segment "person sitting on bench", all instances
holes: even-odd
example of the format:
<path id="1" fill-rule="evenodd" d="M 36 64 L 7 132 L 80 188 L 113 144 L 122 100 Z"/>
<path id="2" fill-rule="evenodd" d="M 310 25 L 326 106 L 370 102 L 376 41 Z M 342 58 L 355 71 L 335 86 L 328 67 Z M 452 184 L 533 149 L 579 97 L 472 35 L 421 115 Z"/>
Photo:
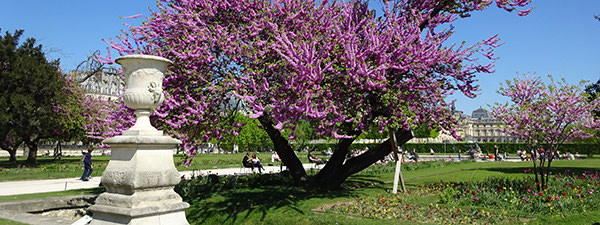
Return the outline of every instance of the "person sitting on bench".
<path id="1" fill-rule="evenodd" d="M 253 166 L 258 168 L 260 174 L 261 172 L 262 174 L 262 170 L 264 170 L 264 169 L 261 163 L 259 158 L 257 157 L 255 153 L 254 154 L 253 152 L 251 161 L 253 164 Z"/>
<path id="2" fill-rule="evenodd" d="M 250 152 L 246 152 L 246 154 L 243 159 L 242 162 L 243 166 L 249 168 L 251 168 L 253 174 L 254 172 L 254 164 L 251 158 L 250 157 Z"/>
<path id="3" fill-rule="evenodd" d="M 277 152 L 275 151 L 273 151 L 273 153 L 271 157 L 271 159 L 272 163 L 276 162 L 280 162 L 280 171 L 281 171 L 284 164 L 283 163 L 280 157 L 279 157 Z"/>
<path id="4" fill-rule="evenodd" d="M 317 165 L 321 164 L 325 164 L 325 161 L 321 159 L 320 160 L 317 156 L 313 156 L 311 151 L 310 153 L 309 151 L 307 158 L 308 156 L 309 162 L 314 163 L 318 164 Z"/>

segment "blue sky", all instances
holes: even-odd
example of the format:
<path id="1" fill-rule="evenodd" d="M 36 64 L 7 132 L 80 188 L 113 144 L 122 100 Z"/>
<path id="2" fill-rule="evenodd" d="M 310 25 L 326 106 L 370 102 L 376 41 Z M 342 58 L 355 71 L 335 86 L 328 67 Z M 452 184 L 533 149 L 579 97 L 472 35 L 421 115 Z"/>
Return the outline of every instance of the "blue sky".
<path id="1" fill-rule="evenodd" d="M 498 33 L 504 44 L 496 50 L 496 56 L 500 57 L 495 66 L 495 73 L 478 75 L 481 91 L 478 97 L 471 99 L 458 95 L 453 95 L 448 99 L 457 99 L 456 108 L 470 115 L 473 110 L 498 102 L 508 101 L 496 93 L 500 83 L 513 78 L 519 74 L 536 74 L 540 76 L 551 74 L 556 79 L 564 78 L 572 84 L 584 80 L 594 82 L 600 78 L 600 22 L 592 16 L 600 14 L 600 0 L 561 1 L 557 0 L 534 0 L 532 4 L 535 8 L 530 15 L 523 17 L 492 7 L 469 18 L 459 20 L 454 23 L 456 33 L 450 41 L 457 43 L 464 41 L 468 44 L 473 44 Z M 124 1 L 110 0 L 95 1 L 23 0 L 3 0 L 0 9 L 0 27 L 3 36 L 6 31 L 12 32 L 16 29 L 25 29 L 24 38 L 33 37 L 44 46 L 51 58 L 61 58 L 63 70 L 71 70 L 96 50 L 105 51 L 106 45 L 101 39 L 110 39 L 127 27 L 121 25 L 126 22 L 133 25 L 141 23 L 141 19 L 125 20 L 118 18 L 138 14 L 148 15 L 148 6 L 154 6 L 156 1 L 128 0 Z"/>

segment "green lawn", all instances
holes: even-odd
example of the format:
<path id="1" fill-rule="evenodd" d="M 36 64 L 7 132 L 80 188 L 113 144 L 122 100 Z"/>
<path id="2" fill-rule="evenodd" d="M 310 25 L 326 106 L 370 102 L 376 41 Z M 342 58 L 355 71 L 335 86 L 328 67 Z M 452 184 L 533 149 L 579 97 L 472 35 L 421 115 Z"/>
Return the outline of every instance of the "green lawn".
<path id="1" fill-rule="evenodd" d="M 228 190 L 210 190 L 186 199 L 192 206 L 186 213 L 189 221 L 193 224 L 365 224 L 415 224 L 414 222 L 386 219 L 373 219 L 345 214 L 329 210 L 334 205 L 359 199 L 386 194 L 392 189 L 393 170 L 385 169 L 386 172 L 378 174 L 365 172 L 353 176 L 346 184 L 346 189 L 332 192 L 323 192 L 316 190 L 289 187 L 285 185 L 257 185 L 251 188 L 240 188 Z M 438 193 L 414 195 L 419 186 L 442 182 L 458 182 L 481 181 L 488 177 L 500 177 L 513 178 L 527 176 L 522 170 L 531 168 L 531 162 L 473 162 L 471 163 L 441 164 L 441 166 L 407 171 L 403 173 L 407 187 L 414 194 L 399 194 L 410 203 L 425 206 L 438 205 L 442 207 L 454 207 L 439 203 Z M 523 220 L 506 222 L 506 224 L 559 224 L 592 224 L 600 221 L 600 211 L 595 211 L 578 213 L 562 217 L 548 217 L 536 215 L 526 215 Z M 600 159 L 591 160 L 563 161 L 555 163 L 555 169 L 577 171 L 591 170 L 598 171 L 600 167 Z M 486 210 L 499 213 L 500 209 L 493 209 L 481 208 Z M 469 211 L 479 209 L 466 207 Z"/>
<path id="2" fill-rule="evenodd" d="M 26 225 L 26 224 L 14 221 L 1 218 L 0 219 L 0 224 L 7 225 Z"/>
<path id="3" fill-rule="evenodd" d="M 377 198 L 377 196 L 388 195 L 392 187 L 394 165 L 371 168 L 352 176 L 344 185 L 343 190 L 329 192 L 316 189 L 296 187 L 278 179 L 286 176 L 268 177 L 274 175 L 255 175 L 239 178 L 244 185 L 223 188 L 217 185 L 202 186 L 194 195 L 184 195 L 184 200 L 192 205 L 185 213 L 190 224 L 368 224 L 423 224 L 393 219 L 375 219 L 343 213 L 331 206 L 348 203 L 367 198 Z M 443 182 L 460 182 L 483 181 L 488 177 L 513 178 L 529 176 L 523 171 L 532 167 L 532 162 L 480 162 L 446 163 L 433 162 L 423 167 L 415 167 L 416 164 L 403 166 L 403 175 L 410 194 L 400 193 L 397 198 L 403 198 L 406 203 L 428 207 L 455 207 L 450 205 L 440 203 L 439 193 L 418 192 L 423 186 Z M 538 215 L 520 215 L 523 219 L 500 224 L 591 224 L 600 223 L 600 210 L 580 212 L 562 217 L 550 217 Z M 576 172 L 600 170 L 600 159 L 568 161 L 554 161 L 553 165 L 554 171 L 571 171 Z M 99 188 L 86 191 L 74 191 L 2 197 L 0 201 L 6 201 L 102 192 Z M 240 153 L 230 155 L 207 155 L 198 159 L 208 160 L 206 162 L 198 161 L 189 168 L 204 168 L 209 160 L 223 160 L 208 166 L 227 165 L 227 160 L 233 161 L 242 157 Z M 474 208 L 464 207 L 465 210 L 484 210 L 498 213 L 502 209 L 486 208 Z M 226 183 L 228 178 L 223 178 Z M 259 157 L 267 158 L 267 155 Z"/>
<path id="4" fill-rule="evenodd" d="M 0 182 L 5 181 L 26 180 L 49 179 L 79 177 L 83 171 L 82 164 L 79 156 L 64 157 L 60 160 L 54 160 L 53 157 L 38 157 L 38 165 L 29 165 L 24 163 L 26 159 L 25 157 L 18 157 L 16 163 L 8 162 L 8 158 L 0 158 Z M 219 168 L 231 168 L 240 167 L 245 153 L 237 153 L 233 154 L 199 154 L 187 168 L 183 162 L 183 155 L 174 155 L 174 163 L 179 171 L 203 170 Z M 110 156 L 93 156 L 92 160 L 94 164 L 93 177 L 100 177 L 108 164 Z M 258 153 L 258 157 L 262 160 L 265 166 L 270 165 L 271 153 Z M 299 160 L 304 163 L 308 163 L 306 153 L 298 153 Z"/>
<path id="5" fill-rule="evenodd" d="M 7 196 L 0 196 L 0 202 L 5 202 L 21 200 L 27 200 L 54 197 L 71 196 L 78 195 L 95 194 L 99 194 L 105 191 L 105 187 L 99 187 L 97 188 L 72 190 L 55 192 L 39 193 L 27 194 Z"/>

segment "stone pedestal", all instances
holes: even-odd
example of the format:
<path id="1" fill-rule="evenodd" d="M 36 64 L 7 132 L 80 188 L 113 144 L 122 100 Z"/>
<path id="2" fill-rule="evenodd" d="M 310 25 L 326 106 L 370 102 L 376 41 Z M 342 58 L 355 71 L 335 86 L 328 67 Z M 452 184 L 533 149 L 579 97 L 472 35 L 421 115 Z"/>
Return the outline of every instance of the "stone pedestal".
<path id="1" fill-rule="evenodd" d="M 102 176 L 102 183 L 106 188 L 106 192 L 98 196 L 94 205 L 89 208 L 93 214 L 92 225 L 125 224 L 189 224 L 185 217 L 185 210 L 189 207 L 173 189 L 180 181 L 180 176 L 174 165 L 172 152 L 181 141 L 165 136 L 151 125 L 148 117 L 151 111 L 163 102 L 162 88 L 162 81 L 164 70 L 171 62 L 163 58 L 152 56 L 131 55 L 119 58 L 115 61 L 123 66 L 127 86 L 123 99 L 127 106 L 136 109 L 137 120 L 135 125 L 120 136 L 107 139 L 103 142 L 111 146 L 111 158 L 107 167 Z"/>

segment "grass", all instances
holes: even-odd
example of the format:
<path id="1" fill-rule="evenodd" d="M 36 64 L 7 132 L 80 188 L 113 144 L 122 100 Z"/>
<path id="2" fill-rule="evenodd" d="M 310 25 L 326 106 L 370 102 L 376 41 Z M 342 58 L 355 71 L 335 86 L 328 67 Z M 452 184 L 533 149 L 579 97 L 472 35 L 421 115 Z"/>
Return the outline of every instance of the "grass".
<path id="1" fill-rule="evenodd" d="M 365 217 L 341 213 L 331 208 L 336 205 L 353 202 L 366 197 L 375 197 L 389 192 L 392 187 L 394 166 L 390 166 L 372 170 L 367 170 L 352 176 L 345 182 L 343 190 L 327 192 L 316 189 L 296 187 L 271 175 L 254 175 L 243 177 L 241 181 L 230 186 L 222 186 L 209 183 L 193 195 L 184 195 L 184 200 L 192 205 L 185 213 L 190 224 L 299 224 L 304 225 L 327 224 L 415 224 L 414 222 L 386 219 L 372 219 Z M 532 162 L 475 162 L 471 163 L 433 163 L 427 167 L 408 170 L 409 164 L 403 166 L 403 174 L 406 185 L 413 194 L 399 193 L 409 203 L 423 206 L 434 205 L 441 207 L 450 207 L 450 205 L 442 204 L 437 193 L 415 195 L 416 190 L 432 183 L 449 182 L 482 181 L 489 177 L 508 178 L 516 178 L 528 176 L 523 171 L 532 167 Z M 562 217 L 549 217 L 538 215 L 527 216 L 526 221 L 512 221 L 507 224 L 568 224 L 600 224 L 600 210 L 590 212 L 580 212 Z M 188 169 L 209 169 L 214 166 L 220 168 L 232 165 L 237 168 L 243 154 L 232 154 L 228 155 L 200 155 Z M 600 159 L 590 159 L 571 161 L 554 161 L 553 166 L 555 171 L 570 169 L 572 171 L 600 170 Z M 91 189 L 62 192 L 0 197 L 0 201 L 8 201 L 83 194 L 100 193 L 101 189 Z M 101 157 L 94 156 L 94 162 L 102 161 Z M 258 156 L 269 160 L 270 154 Z M 212 160 L 218 160 L 212 165 L 206 165 Z M 480 208 L 467 208 L 471 210 L 480 210 Z M 237 185 L 244 181 L 246 185 Z M 484 209 L 494 211 L 501 209 Z"/>
<path id="2" fill-rule="evenodd" d="M 245 154 L 246 153 L 234 153 L 232 154 L 205 154 L 197 155 L 190 165 L 187 168 L 183 162 L 184 155 L 178 155 L 174 156 L 174 161 L 176 165 L 178 170 L 202 170 L 222 168 L 235 168 L 241 166 L 241 162 Z M 258 152 L 257 156 L 261 161 L 264 167 L 271 164 L 271 153 L 265 152 Z M 296 154 L 302 163 L 308 163 L 307 153 L 303 152 L 300 152 Z M 277 161 L 274 165 L 280 165 Z"/>
<path id="3" fill-rule="evenodd" d="M 339 224 L 415 224 L 414 222 L 386 219 L 373 219 L 345 214 L 329 210 L 336 204 L 347 203 L 370 196 L 378 196 L 388 193 L 392 187 L 393 172 L 378 173 L 364 171 L 351 177 L 345 184 L 345 190 L 326 192 L 312 189 L 296 188 L 286 185 L 265 185 L 257 184 L 251 188 L 245 187 L 230 189 L 211 190 L 199 195 L 186 196 L 185 200 L 193 206 L 185 212 L 191 224 Z M 413 195 L 403 193 L 399 195 L 407 199 L 408 203 L 424 206 L 437 205 L 441 207 L 454 207 L 446 204 L 441 204 L 438 193 L 425 194 L 414 196 L 415 191 L 423 186 L 441 182 L 449 182 L 482 181 L 489 177 L 517 178 L 527 176 L 522 170 L 531 168 L 531 162 L 484 162 L 480 163 L 468 163 L 442 164 L 421 169 L 407 171 L 403 173 L 407 186 Z M 600 212 L 594 211 L 576 213 L 562 217 L 549 217 L 538 215 L 526 216 L 524 220 L 513 221 L 503 220 L 501 224 L 521 224 L 525 222 L 529 224 L 591 224 L 600 222 Z M 600 169 L 600 160 L 596 159 L 589 160 L 563 161 L 554 164 L 555 170 L 564 170 L 579 171 Z M 498 214 L 500 209 L 493 209 L 481 208 Z M 465 209 L 475 211 L 480 208 L 467 206 Z"/>
<path id="4" fill-rule="evenodd" d="M 77 156 L 68 156 L 58 160 L 54 160 L 53 157 L 38 157 L 38 163 L 34 165 L 25 163 L 26 157 L 18 157 L 16 162 L 8 162 L 8 158 L 0 158 L 0 182 L 5 181 L 28 180 L 50 179 L 80 177 L 83 172 L 81 157 Z M 232 154 L 202 154 L 197 156 L 191 164 L 187 167 L 183 163 L 183 155 L 174 155 L 174 164 L 179 171 L 203 170 L 219 168 L 231 168 L 240 167 L 245 153 L 236 153 Z M 100 177 L 108 164 L 111 156 L 93 156 L 92 160 L 94 164 L 93 177 Z M 258 153 L 257 155 L 262 161 L 265 166 L 270 164 L 271 153 Z M 299 160 L 304 163 L 308 163 L 306 153 L 298 153 Z M 276 162 L 275 165 L 280 165 Z"/>
<path id="5" fill-rule="evenodd" d="M 22 200 L 26 200 L 46 198 L 54 197 L 71 196 L 80 195 L 95 194 L 99 194 L 105 191 L 105 187 L 97 187 L 99 188 L 81 189 L 64 191 L 54 192 L 39 193 L 27 194 L 18 195 L 4 196 L 0 196 L 0 202 L 5 202 Z"/>
<path id="6" fill-rule="evenodd" d="M 2 218 L 0 218 L 0 224 L 7 225 L 26 225 L 26 224 L 10 220 Z"/>
<path id="7" fill-rule="evenodd" d="M 18 157 L 16 162 L 8 162 L 8 158 L 0 158 L 0 181 L 30 180 L 49 179 L 63 178 L 80 177 L 83 171 L 82 166 L 81 157 L 72 156 L 64 157 L 60 160 L 54 160 L 53 157 L 38 157 L 38 163 L 34 165 L 28 164 L 25 163 L 26 157 Z M 107 165 L 110 158 L 109 156 L 93 156 L 94 168 L 92 175 L 97 177 L 101 175 Z"/>

